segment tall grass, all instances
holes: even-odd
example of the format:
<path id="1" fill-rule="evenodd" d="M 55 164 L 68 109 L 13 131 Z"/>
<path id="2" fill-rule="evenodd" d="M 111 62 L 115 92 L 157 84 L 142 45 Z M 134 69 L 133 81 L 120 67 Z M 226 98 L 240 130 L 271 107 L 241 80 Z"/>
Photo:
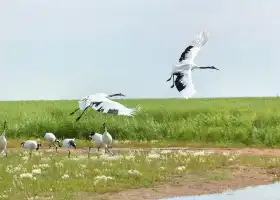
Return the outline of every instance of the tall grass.
<path id="1" fill-rule="evenodd" d="M 8 123 L 7 136 L 11 138 L 22 137 L 42 136 L 47 131 L 53 132 L 58 136 L 81 138 L 86 138 L 90 131 L 103 132 L 102 122 L 107 122 L 109 132 L 117 139 L 142 140 L 162 139 L 167 140 L 184 140 L 189 142 L 238 144 L 253 145 L 262 144 L 268 146 L 273 146 L 280 143 L 280 99 L 276 98 L 223 98 L 218 99 L 144 99 L 118 100 L 128 107 L 134 107 L 139 103 L 141 106 L 141 112 L 133 118 L 99 113 L 93 110 L 88 110 L 79 122 L 75 122 L 76 117 L 82 112 L 79 111 L 73 115 L 69 115 L 77 106 L 77 101 L 26 101 L 0 102 L 0 121 L 6 119 Z"/>

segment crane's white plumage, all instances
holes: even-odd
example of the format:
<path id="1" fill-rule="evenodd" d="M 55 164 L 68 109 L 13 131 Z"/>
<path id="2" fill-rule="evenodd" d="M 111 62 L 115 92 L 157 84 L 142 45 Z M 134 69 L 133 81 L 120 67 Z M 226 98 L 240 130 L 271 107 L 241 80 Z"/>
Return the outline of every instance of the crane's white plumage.
<path id="1" fill-rule="evenodd" d="M 75 138 L 66 138 L 68 139 L 64 139 L 62 142 L 62 148 L 68 148 L 68 156 L 69 158 L 71 153 L 70 152 L 71 147 L 72 148 L 76 149 L 76 147 Z"/>
<path id="2" fill-rule="evenodd" d="M 96 101 L 104 101 L 108 99 L 109 97 L 110 96 L 104 93 L 97 93 L 95 94 L 89 95 L 85 97 L 81 98 L 78 102 L 80 111 L 81 110 L 83 110 L 88 106 L 89 106 L 91 102 Z"/>
<path id="3" fill-rule="evenodd" d="M 109 146 L 111 149 L 112 145 L 112 141 L 113 141 L 111 134 L 107 131 L 107 127 L 105 123 L 104 122 L 103 126 L 105 130 L 102 136 L 102 140 L 104 144 L 105 148 L 105 153 L 108 152 L 113 153 L 109 150 Z"/>
<path id="4" fill-rule="evenodd" d="M 121 103 L 110 100 L 105 101 L 95 102 L 94 102 L 92 106 L 93 107 L 95 107 L 98 112 L 121 115 L 131 116 L 135 115 L 139 110 L 140 112 L 140 108 L 139 104 L 136 108 L 128 108 L 121 104 Z"/>
<path id="5" fill-rule="evenodd" d="M 5 153 L 7 158 L 7 141 L 5 136 L 6 130 L 6 121 L 4 121 L 4 126 L 3 128 L 4 130 L 0 137 L 0 153 L 6 152 Z"/>
<path id="6" fill-rule="evenodd" d="M 109 114 L 122 115 L 129 116 L 133 116 L 138 112 L 140 111 L 140 107 L 138 104 L 136 108 L 128 108 L 118 102 L 113 101 L 109 99 L 102 101 L 97 101 L 91 102 L 90 106 L 89 106 L 82 112 L 80 116 L 76 118 L 76 121 L 80 120 L 80 119 L 86 110 L 90 107 L 91 107 L 98 112 Z"/>
<path id="7" fill-rule="evenodd" d="M 197 65 L 195 63 L 194 65 L 194 60 L 198 53 L 204 45 L 208 42 L 208 38 L 210 34 L 208 31 L 202 31 L 204 32 L 200 32 L 200 34 L 196 36 L 196 39 L 191 42 L 191 45 L 190 45 L 182 52 L 177 65 L 175 65 L 171 73 L 181 71 L 188 70 Z"/>
<path id="8" fill-rule="evenodd" d="M 102 134 L 98 133 L 91 133 L 89 136 L 89 137 L 98 149 L 98 152 L 100 148 L 104 145 L 103 142 L 102 138 Z M 92 147 L 89 147 L 89 153 L 91 148 Z"/>
<path id="9" fill-rule="evenodd" d="M 78 101 L 80 111 L 81 110 L 83 110 L 90 105 L 91 102 L 96 101 L 105 101 L 112 97 L 119 96 L 126 96 L 121 93 L 118 93 L 110 95 L 103 93 L 97 93 L 95 94 L 89 95 L 82 98 Z"/>
<path id="10" fill-rule="evenodd" d="M 92 102 L 99 101 L 105 101 L 110 100 L 110 98 L 117 96 L 125 96 L 124 94 L 120 93 L 113 94 L 109 95 L 104 93 L 98 93 L 90 95 L 89 95 L 80 99 L 78 102 L 79 107 L 74 110 L 70 115 L 72 115 L 79 110 L 83 110 L 84 112 L 87 108 L 91 107 L 95 110 L 96 110 L 96 107 L 92 107 L 91 105 Z"/>
<path id="11" fill-rule="evenodd" d="M 182 96 L 187 99 L 195 95 L 196 91 L 192 81 L 192 70 L 197 69 L 213 69 L 220 70 L 213 66 L 203 67 L 198 67 L 194 62 L 194 60 L 198 53 L 204 45 L 208 42 L 208 38 L 210 34 L 208 31 L 204 31 L 197 35 L 196 39 L 192 41 L 191 45 L 190 45 L 182 52 L 177 65 L 173 66 L 173 67 L 170 78 L 166 81 L 171 81 L 171 77 L 173 80 L 173 85 L 170 87 L 173 88 L 175 84 L 175 86 Z M 174 80 L 174 76 L 176 76 L 176 80 Z"/>
<path id="12" fill-rule="evenodd" d="M 52 145 L 54 145 L 56 149 L 57 152 L 57 147 L 55 143 L 59 143 L 57 144 L 61 147 L 60 141 L 59 141 L 53 133 L 45 133 L 44 138 L 48 143 L 49 141 L 49 147 L 50 149 Z"/>
<path id="13" fill-rule="evenodd" d="M 21 145 L 23 148 L 29 151 L 30 151 L 30 156 L 32 152 L 32 151 L 37 150 L 39 150 L 39 147 L 42 147 L 41 143 L 36 142 L 38 141 L 32 140 L 28 140 L 23 142 L 22 141 Z"/>

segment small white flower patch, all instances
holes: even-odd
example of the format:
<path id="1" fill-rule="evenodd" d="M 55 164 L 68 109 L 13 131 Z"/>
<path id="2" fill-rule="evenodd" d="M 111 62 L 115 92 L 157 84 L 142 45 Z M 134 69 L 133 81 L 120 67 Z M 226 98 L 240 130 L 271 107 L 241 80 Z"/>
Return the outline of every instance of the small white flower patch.
<path id="1" fill-rule="evenodd" d="M 32 179 L 33 177 L 34 176 L 30 173 L 22 173 L 24 174 L 20 174 L 20 178 L 27 178 Z"/>
<path id="2" fill-rule="evenodd" d="M 80 164 L 80 168 L 85 169 L 86 167 L 86 165 L 84 164 Z"/>
<path id="3" fill-rule="evenodd" d="M 30 158 L 27 156 L 23 156 L 22 159 L 24 161 L 26 161 Z"/>
<path id="4" fill-rule="evenodd" d="M 54 166 L 59 167 L 63 167 L 63 163 L 61 161 L 54 164 L 56 165 Z"/>
<path id="5" fill-rule="evenodd" d="M 178 169 L 177 170 L 180 172 L 184 171 L 185 170 L 185 166 L 180 166 L 176 168 Z"/>
<path id="6" fill-rule="evenodd" d="M 97 176 L 93 179 L 98 180 L 105 180 L 105 181 L 109 180 L 113 180 L 114 178 L 110 176 L 100 175 L 102 176 Z"/>
<path id="7" fill-rule="evenodd" d="M 173 152 L 170 150 L 163 150 L 159 153 L 164 154 L 168 154 Z"/>
<path id="8" fill-rule="evenodd" d="M 40 159 L 45 162 L 49 162 L 51 159 L 48 157 L 44 157 Z"/>
<path id="9" fill-rule="evenodd" d="M 107 154 L 102 154 L 100 157 L 100 159 L 107 160 L 107 161 L 114 160 L 118 160 L 122 158 L 122 156 L 120 155 L 111 156 Z"/>
<path id="10" fill-rule="evenodd" d="M 42 172 L 40 168 L 36 169 L 34 169 L 32 170 L 32 174 L 35 174 L 33 175 L 37 174 L 41 174 Z"/>
<path id="11" fill-rule="evenodd" d="M 8 198 L 8 196 L 4 194 L 2 194 L 1 196 L 0 194 L 0 199 L 4 199 Z"/>
<path id="12" fill-rule="evenodd" d="M 149 159 L 156 159 L 160 158 L 160 154 L 154 153 L 152 152 L 148 154 L 146 158 Z"/>
<path id="13" fill-rule="evenodd" d="M 101 176 L 97 176 L 93 179 L 95 180 L 94 182 L 95 186 L 98 182 L 103 181 L 113 180 L 114 178 L 110 176 L 100 175 Z"/>
<path id="14" fill-rule="evenodd" d="M 48 168 L 51 166 L 48 164 L 40 164 L 38 165 L 33 165 L 34 170 L 35 169 L 39 168 L 44 169 Z"/>
<path id="15" fill-rule="evenodd" d="M 68 179 L 70 177 L 69 174 L 64 174 L 64 175 L 60 177 L 63 179 Z"/>
<path id="16" fill-rule="evenodd" d="M 128 174 L 133 175 L 139 175 L 137 176 L 143 175 L 137 170 L 128 170 Z"/>
<path id="17" fill-rule="evenodd" d="M 21 172 L 19 171 L 24 172 L 26 172 L 26 170 L 20 163 L 19 165 L 15 167 L 12 165 L 8 165 L 6 168 L 6 172 L 10 173 L 11 174 L 15 173 L 16 172 Z"/>

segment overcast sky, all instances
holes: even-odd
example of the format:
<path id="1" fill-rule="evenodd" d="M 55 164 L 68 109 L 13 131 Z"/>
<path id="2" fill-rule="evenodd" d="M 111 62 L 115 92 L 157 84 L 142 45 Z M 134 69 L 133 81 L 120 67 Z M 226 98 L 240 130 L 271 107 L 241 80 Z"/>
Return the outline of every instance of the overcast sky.
<path id="1" fill-rule="evenodd" d="M 263 1 L 245 0 L 226 1 L 222 0 L 213 0 L 209 1 L 201 0 L 106 0 L 102 1 L 92 0 L 10 0 L 0 2 L 0 48 L 1 90 L 0 100 L 55 99 L 77 99 L 90 94 L 98 92 L 110 93 L 121 92 L 132 98 L 165 98 L 180 97 L 178 90 L 170 88 L 171 82 L 166 83 L 170 73 L 172 64 L 176 63 L 181 53 L 200 31 L 207 29 L 211 34 L 208 42 L 199 53 L 195 60 L 198 65 L 214 65 L 222 71 L 216 71 L 208 70 L 194 71 L 193 79 L 197 92 L 195 97 L 261 96 L 276 96 L 280 91 L 280 69 L 279 62 L 280 52 L 279 48 L 280 40 L 280 1 L 274 0 Z"/>

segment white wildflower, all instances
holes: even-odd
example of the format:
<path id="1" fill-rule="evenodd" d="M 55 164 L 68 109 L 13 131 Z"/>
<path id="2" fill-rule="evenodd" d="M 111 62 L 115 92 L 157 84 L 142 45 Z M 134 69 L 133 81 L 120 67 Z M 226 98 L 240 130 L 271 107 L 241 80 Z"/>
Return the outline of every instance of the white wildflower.
<path id="1" fill-rule="evenodd" d="M 61 178 L 64 179 L 68 179 L 70 176 L 68 174 L 64 174 Z"/>
<path id="2" fill-rule="evenodd" d="M 23 155 L 22 160 L 26 161 L 30 158 L 28 156 L 24 156 Z"/>
<path id="3" fill-rule="evenodd" d="M 31 173 L 22 173 L 24 174 L 20 174 L 20 178 L 31 178 L 29 179 L 33 178 L 33 175 Z"/>
<path id="4" fill-rule="evenodd" d="M 84 164 L 80 164 L 80 167 L 84 169 L 85 167 L 86 169 L 86 165 Z"/>
<path id="5" fill-rule="evenodd" d="M 107 161 L 112 160 L 118 160 L 122 158 L 122 156 L 121 155 L 117 155 L 113 156 L 106 154 L 102 154 L 104 155 L 100 155 L 100 159 L 109 160 Z"/>
<path id="6" fill-rule="evenodd" d="M 105 180 L 105 181 L 109 180 L 113 180 L 114 178 L 110 176 L 100 175 L 102 176 L 97 176 L 93 179 L 98 180 Z"/>
<path id="7" fill-rule="evenodd" d="M 152 152 L 148 154 L 146 158 L 149 159 L 156 159 L 160 158 L 160 154 L 154 153 Z"/>
<path id="8" fill-rule="evenodd" d="M 178 169 L 176 170 L 180 171 L 180 172 L 185 170 L 185 166 L 180 166 L 176 168 Z"/>
<path id="9" fill-rule="evenodd" d="M 161 154 L 168 154 L 173 152 L 170 150 L 163 150 L 162 149 Z"/>
<path id="10" fill-rule="evenodd" d="M 63 167 L 63 163 L 60 161 L 61 162 L 56 162 L 55 165 L 57 167 Z"/>
<path id="11" fill-rule="evenodd" d="M 41 174 L 41 169 L 39 167 L 38 169 L 34 169 L 32 170 L 32 174 Z"/>
<path id="12" fill-rule="evenodd" d="M 0 194 L 0 199 L 4 199 L 8 198 L 8 196 L 4 194 L 2 194 L 1 196 Z"/>
<path id="13" fill-rule="evenodd" d="M 128 170 L 128 174 L 135 175 L 141 175 L 141 173 L 137 170 Z"/>
<path id="14" fill-rule="evenodd" d="M 49 162 L 51 159 L 48 157 L 45 157 L 41 158 L 42 161 Z"/>

